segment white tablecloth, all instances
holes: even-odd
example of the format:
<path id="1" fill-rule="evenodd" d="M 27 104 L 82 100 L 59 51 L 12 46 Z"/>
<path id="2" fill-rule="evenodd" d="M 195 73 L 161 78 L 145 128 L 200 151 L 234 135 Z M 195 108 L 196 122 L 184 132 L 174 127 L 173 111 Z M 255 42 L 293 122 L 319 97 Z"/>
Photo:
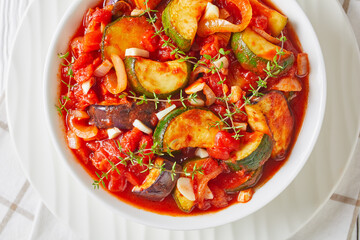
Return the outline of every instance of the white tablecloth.
<path id="1" fill-rule="evenodd" d="M 30 185 L 25 176 L 17 159 L 17 155 L 11 141 L 8 128 L 5 107 L 5 75 L 11 47 L 15 37 L 16 30 L 26 9 L 32 1 L 28 0 L 0 0 L 0 44 L 1 48 L 0 57 L 0 167 L 0 239 L 81 239 L 81 236 L 75 236 L 68 226 L 63 225 L 59 220 L 54 217 L 44 205 L 34 189 Z M 321 211 L 291 239 L 326 239 L 333 240 L 344 239 L 359 240 L 359 225 L 358 218 L 360 202 L 360 143 L 358 143 L 352 162 L 344 179 Z M 359 43 L 360 43 L 360 0 L 339 0 L 343 6 L 349 17 Z"/>

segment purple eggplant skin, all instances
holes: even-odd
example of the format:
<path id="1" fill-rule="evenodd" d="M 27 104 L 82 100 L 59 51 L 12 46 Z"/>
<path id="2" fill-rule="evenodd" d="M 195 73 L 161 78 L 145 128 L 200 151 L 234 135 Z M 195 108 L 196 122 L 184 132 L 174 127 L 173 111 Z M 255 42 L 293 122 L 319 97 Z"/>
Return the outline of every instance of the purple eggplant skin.
<path id="1" fill-rule="evenodd" d="M 156 111 L 154 103 L 150 103 L 138 105 L 134 102 L 130 103 L 115 105 L 90 105 L 87 111 L 90 117 L 89 124 L 97 127 L 101 129 L 111 128 L 116 127 L 120 129 L 129 130 L 133 129 L 133 122 L 137 119 L 143 123 L 150 128 L 154 128 L 157 122 L 155 112 Z"/>
<path id="2" fill-rule="evenodd" d="M 133 6 L 132 2 L 128 0 L 106 0 L 103 5 L 104 7 L 109 5 L 113 5 L 112 14 L 112 21 L 113 21 L 125 15 L 125 13 L 131 13 Z"/>
<path id="3" fill-rule="evenodd" d="M 171 171 L 174 163 L 168 160 L 158 157 L 155 162 L 155 166 L 157 165 L 161 166 L 163 163 L 165 169 L 170 171 L 161 171 L 155 168 L 151 169 L 148 175 L 141 186 L 135 186 L 132 191 L 134 194 L 152 201 L 161 201 L 171 193 L 176 184 L 177 180 L 179 177 L 179 173 L 182 169 L 180 165 L 176 164 L 175 169 L 176 174 L 172 176 Z"/>

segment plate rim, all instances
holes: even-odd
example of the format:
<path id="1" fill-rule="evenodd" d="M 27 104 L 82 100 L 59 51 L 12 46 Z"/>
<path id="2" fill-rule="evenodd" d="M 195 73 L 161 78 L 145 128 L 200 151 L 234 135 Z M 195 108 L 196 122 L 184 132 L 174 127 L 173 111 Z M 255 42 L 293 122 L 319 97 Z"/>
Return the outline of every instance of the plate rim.
<path id="1" fill-rule="evenodd" d="M 13 44 L 13 48 L 11 51 L 11 55 L 9 61 L 10 64 L 8 66 L 5 77 L 6 79 L 5 89 L 6 97 L 6 109 L 8 113 L 8 111 L 9 103 L 8 98 L 9 100 L 8 91 L 9 86 L 8 82 L 9 80 L 8 73 L 12 66 L 12 58 L 14 50 L 14 47 L 16 43 L 16 40 L 15 40 Z M 20 157 L 18 149 L 18 147 L 15 143 L 15 142 L 12 129 L 13 128 L 12 123 L 10 120 L 10 118 L 9 114 L 7 114 L 8 121 L 9 125 L 9 131 L 16 150 L 18 157 L 19 155 L 19 160 L 20 164 L 23 168 L 25 174 L 34 187 L 36 189 L 29 176 Z M 343 171 L 342 175 L 337 181 L 332 190 L 335 189 L 342 179 L 350 163 L 351 157 L 353 156 L 355 148 L 356 148 L 356 142 L 355 142 L 352 148 L 352 150 L 350 154 L 349 159 L 347 159 L 347 163 L 345 168 Z M 30 11 L 31 6 L 33 6 L 36 1 L 36 0 L 35 0 L 31 2 L 30 3 L 25 14 L 24 15 L 20 25 L 19 24 L 18 28 L 15 39 L 16 39 L 17 39 L 24 20 L 28 15 L 29 9 Z M 313 213 L 314 214 L 310 217 L 309 217 L 307 222 L 308 222 L 317 214 Z M 319 206 L 321 207 L 317 207 L 317 212 L 320 211 L 323 206 Z M 324 205 L 327 201 L 327 200 L 326 198 L 323 203 Z M 359 46 L 357 46 L 358 52 L 359 50 Z M 360 125 L 358 125 L 358 131 L 359 129 Z M 346 17 L 347 21 L 349 20 Z M 302 227 L 298 228 L 301 229 Z M 296 233 L 297 231 L 293 232 Z M 330 195 L 331 197 L 331 192 Z M 59 214 L 54 214 L 57 215 Z M 304 225 L 306 224 L 305 222 Z"/>

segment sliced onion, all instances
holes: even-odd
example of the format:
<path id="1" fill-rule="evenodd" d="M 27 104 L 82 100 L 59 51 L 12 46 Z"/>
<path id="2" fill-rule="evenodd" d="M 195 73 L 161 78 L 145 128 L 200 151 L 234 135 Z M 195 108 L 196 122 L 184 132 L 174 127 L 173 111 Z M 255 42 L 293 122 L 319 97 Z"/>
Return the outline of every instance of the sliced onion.
<path id="1" fill-rule="evenodd" d="M 90 139 L 96 136 L 98 132 L 98 128 L 95 126 L 88 126 L 83 124 L 79 122 L 80 120 L 89 118 L 89 117 L 86 112 L 77 110 L 74 110 L 69 113 L 67 121 L 71 131 L 75 133 L 75 135 L 86 140 L 86 139 Z"/>
<path id="2" fill-rule="evenodd" d="M 135 56 L 140 57 L 149 58 L 149 54 L 150 55 L 149 51 L 143 49 L 135 48 L 130 48 L 125 50 L 125 56 Z"/>
<path id="3" fill-rule="evenodd" d="M 151 134 L 152 133 L 152 129 L 151 129 L 148 127 L 143 123 L 137 119 L 133 122 L 133 126 L 140 130 L 141 131 L 147 134 Z"/>
<path id="4" fill-rule="evenodd" d="M 70 116 L 71 116 L 78 119 L 78 120 L 83 119 L 89 119 L 90 117 L 87 113 L 87 112 L 79 110 L 73 110 L 70 112 Z"/>
<path id="5" fill-rule="evenodd" d="M 213 199 L 214 197 L 214 196 L 212 192 L 208 186 L 206 186 L 204 195 L 204 199 L 209 200 Z"/>
<path id="6" fill-rule="evenodd" d="M 172 104 L 171 106 L 157 113 L 156 114 L 156 115 L 159 120 L 163 119 L 166 115 L 175 109 L 176 109 L 176 105 Z"/>
<path id="7" fill-rule="evenodd" d="M 304 77 L 308 75 L 309 71 L 309 65 L 308 54 L 304 53 L 299 53 L 297 56 L 297 71 L 296 75 L 300 77 Z"/>
<path id="8" fill-rule="evenodd" d="M 247 123 L 241 123 L 235 122 L 233 123 L 236 128 L 241 131 L 246 131 L 247 127 Z"/>
<path id="9" fill-rule="evenodd" d="M 279 82 L 271 87 L 271 89 L 277 90 L 285 92 L 297 92 L 302 90 L 302 86 L 300 81 L 294 76 L 292 77 L 285 77 L 279 80 Z"/>
<path id="10" fill-rule="evenodd" d="M 213 62 L 213 64 L 216 68 L 220 69 L 218 68 L 224 69 L 222 68 L 227 69 L 228 69 L 229 65 L 229 61 L 228 61 L 227 57 L 224 56 L 219 59 Z"/>
<path id="11" fill-rule="evenodd" d="M 113 139 L 119 136 L 122 132 L 121 130 L 115 127 L 107 129 L 108 138 L 111 139 Z"/>
<path id="12" fill-rule="evenodd" d="M 209 86 L 205 84 L 203 90 L 203 92 L 206 97 L 206 103 L 205 101 L 206 106 L 210 106 L 211 105 L 215 102 L 216 98 L 216 95 L 215 94 Z"/>
<path id="13" fill-rule="evenodd" d="M 219 11 L 219 18 L 224 19 L 226 19 L 231 16 L 229 12 L 224 8 L 221 8 Z"/>
<path id="14" fill-rule="evenodd" d="M 206 73 L 210 71 L 205 68 L 200 66 L 198 66 L 198 67 L 194 69 L 191 73 L 190 78 L 190 83 L 196 80 L 196 79 L 200 73 Z"/>
<path id="15" fill-rule="evenodd" d="M 232 86 L 231 89 L 231 93 L 230 102 L 235 103 L 241 99 L 242 95 L 242 88 L 241 90 L 240 86 Z"/>
<path id="16" fill-rule="evenodd" d="M 94 73 L 95 78 L 96 77 L 103 77 L 110 71 L 113 66 L 113 64 L 108 60 L 103 61 L 95 70 Z"/>
<path id="17" fill-rule="evenodd" d="M 191 99 L 190 98 L 189 103 L 193 106 L 201 107 L 206 105 L 205 104 L 204 100 L 203 100 L 199 98 L 193 98 L 195 99 Z"/>
<path id="18" fill-rule="evenodd" d="M 127 75 L 125 69 L 124 63 L 122 59 L 117 55 L 114 54 L 110 56 L 115 69 L 116 75 L 116 80 L 115 82 L 113 78 L 109 78 L 107 84 L 106 83 L 107 89 L 108 91 L 113 94 L 118 94 L 125 90 L 127 86 Z"/>
<path id="19" fill-rule="evenodd" d="M 79 137 L 77 136 L 76 135 L 73 131 L 69 130 L 67 133 L 67 143 L 70 149 L 79 149 L 81 145 L 81 141 Z"/>
<path id="20" fill-rule="evenodd" d="M 241 203 L 245 203 L 251 200 L 252 196 L 253 196 L 254 192 L 252 188 L 248 188 L 250 189 L 243 190 L 239 192 L 237 199 L 237 201 Z"/>
<path id="21" fill-rule="evenodd" d="M 249 124 L 245 123 L 234 122 L 234 124 L 233 122 L 234 126 L 240 129 L 245 131 L 247 129 L 247 125 Z"/>
<path id="22" fill-rule="evenodd" d="M 218 19 L 200 20 L 198 29 L 197 34 L 202 37 L 204 37 L 212 34 L 218 32 L 240 32 L 244 30 L 249 24 L 252 18 L 252 8 L 250 3 L 249 0 L 227 0 L 232 3 L 239 9 L 241 13 L 242 19 L 241 23 L 237 25 L 223 19 Z"/>
<path id="23" fill-rule="evenodd" d="M 218 19 L 220 15 L 219 12 L 219 8 L 215 5 L 209 2 L 208 2 L 204 13 L 202 17 L 202 20 L 217 19 Z"/>
<path id="24" fill-rule="evenodd" d="M 264 30 L 253 26 L 252 29 L 255 32 L 261 36 L 268 41 L 274 44 L 276 44 L 276 45 L 281 43 L 281 41 L 279 39 L 272 36 L 266 32 Z"/>
<path id="25" fill-rule="evenodd" d="M 198 204 L 201 205 L 203 204 L 203 200 L 205 199 L 205 195 L 206 187 L 208 187 L 208 183 L 210 180 L 215 178 L 223 171 L 221 167 L 219 167 L 216 169 L 208 174 L 203 176 L 198 182 L 197 196 Z"/>
<path id="26" fill-rule="evenodd" d="M 190 95 L 191 94 L 198 93 L 196 92 L 202 91 L 205 85 L 205 81 L 204 83 L 203 79 L 199 79 L 193 83 L 185 89 L 185 93 Z"/>
<path id="27" fill-rule="evenodd" d="M 91 77 L 90 79 L 86 81 L 81 84 L 81 87 L 83 91 L 83 94 L 86 95 L 94 84 L 95 84 L 95 78 Z"/>
<path id="28" fill-rule="evenodd" d="M 195 201 L 196 200 L 194 191 L 192 182 L 190 178 L 182 177 L 180 177 L 177 181 L 177 188 L 182 195 L 187 199 L 191 201 Z"/>
<path id="29" fill-rule="evenodd" d="M 195 152 L 195 155 L 201 158 L 205 158 L 209 157 L 209 155 L 207 151 L 205 149 L 201 148 L 197 148 Z"/>
<path id="30" fill-rule="evenodd" d="M 144 14 L 144 10 L 142 9 L 134 9 L 131 13 L 130 15 L 133 16 L 138 16 L 142 14 L 143 12 Z"/>

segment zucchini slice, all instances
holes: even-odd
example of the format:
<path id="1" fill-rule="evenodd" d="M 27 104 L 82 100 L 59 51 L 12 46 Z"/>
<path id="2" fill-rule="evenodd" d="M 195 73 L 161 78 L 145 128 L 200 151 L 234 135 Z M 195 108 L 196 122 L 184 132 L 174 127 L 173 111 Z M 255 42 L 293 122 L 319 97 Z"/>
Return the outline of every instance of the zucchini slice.
<path id="1" fill-rule="evenodd" d="M 226 163 L 232 171 L 238 171 L 243 169 L 250 170 L 255 170 L 262 166 L 270 157 L 273 148 L 273 144 L 272 140 L 270 136 L 261 132 L 255 132 L 250 135 L 248 140 L 245 144 L 241 144 L 240 149 L 232 154 L 229 160 L 225 161 Z"/>
<path id="2" fill-rule="evenodd" d="M 198 22 L 202 14 L 206 7 L 208 0 L 172 0 L 167 6 L 163 12 L 162 17 L 162 23 L 165 30 L 165 34 L 171 38 L 179 48 L 181 50 L 185 52 L 189 51 L 196 35 L 197 30 L 198 26 Z"/>
<path id="3" fill-rule="evenodd" d="M 225 191 L 226 192 L 230 194 L 233 193 L 255 186 L 257 182 L 258 182 L 262 175 L 263 167 L 259 167 L 258 169 L 251 171 L 249 171 L 244 174 L 240 174 L 237 172 L 224 173 L 218 176 L 217 181 L 219 185 L 223 187 Z"/>
<path id="4" fill-rule="evenodd" d="M 172 150 L 179 150 L 186 147 L 194 147 L 209 148 L 214 146 L 215 142 L 215 136 L 220 130 L 219 128 L 211 127 L 211 125 L 220 120 L 212 111 L 196 108 L 179 108 L 166 115 L 158 124 L 154 132 L 153 138 L 155 143 L 157 143 L 160 148 L 169 148 Z"/>
<path id="5" fill-rule="evenodd" d="M 195 201 L 192 201 L 183 196 L 176 186 L 175 188 L 172 195 L 177 205 L 180 210 L 187 213 L 191 212 L 195 205 Z"/>
<path id="6" fill-rule="evenodd" d="M 268 26 L 270 31 L 273 36 L 277 37 L 285 27 L 288 21 L 288 18 L 277 11 L 268 7 L 257 0 L 250 0 L 251 4 L 263 15 L 265 15 L 268 19 Z"/>
<path id="7" fill-rule="evenodd" d="M 145 16 L 139 17 L 135 17 L 125 16 L 107 25 L 104 31 L 103 37 L 101 45 L 102 57 L 104 59 L 112 59 L 109 57 L 113 54 L 120 56 L 123 59 L 125 55 L 125 50 L 129 48 L 143 48 L 141 42 L 143 35 L 145 31 L 152 28 L 151 24 L 147 22 Z"/>
<path id="8" fill-rule="evenodd" d="M 259 74 L 263 73 L 266 68 L 267 64 L 273 60 L 277 53 L 281 48 L 278 46 L 271 43 L 255 32 L 249 28 L 247 28 L 242 32 L 234 33 L 231 40 L 231 46 L 234 52 L 237 59 L 243 68 L 253 72 Z M 295 58 L 293 53 L 283 49 L 285 54 L 280 58 L 279 65 L 283 67 L 283 68 L 279 74 L 284 73 L 289 70 L 294 63 Z"/>
<path id="9" fill-rule="evenodd" d="M 291 142 L 294 130 L 294 118 L 290 109 L 287 102 L 286 98 L 282 92 L 276 90 L 272 90 L 266 94 L 255 104 L 246 106 L 245 109 L 248 115 L 248 120 L 249 124 L 254 131 L 258 131 L 266 133 L 271 132 L 271 135 L 274 141 L 274 146 L 270 157 L 276 158 L 280 158 L 284 157 Z M 262 121 L 258 122 L 260 118 Z M 258 116 L 263 116 L 259 118 Z"/>
<path id="10" fill-rule="evenodd" d="M 152 168 L 144 181 L 141 186 L 133 186 L 132 192 L 141 197 L 154 201 L 161 201 L 172 192 L 173 189 L 179 176 L 179 173 L 172 177 L 170 172 L 174 164 L 168 160 L 158 157 L 153 164 L 156 166 L 163 166 L 164 169 L 170 171 L 162 171 L 157 168 Z M 180 164 L 175 166 L 177 172 L 181 171 Z"/>
<path id="11" fill-rule="evenodd" d="M 191 71 L 191 64 L 187 62 L 180 62 L 176 60 L 172 61 L 164 62 L 159 62 L 144 58 L 138 57 L 125 57 L 125 61 L 124 61 L 129 82 L 132 87 L 137 93 L 144 94 L 148 97 L 153 97 L 155 92 L 159 98 L 164 98 L 177 92 L 184 87 L 185 87 L 190 77 Z"/>

